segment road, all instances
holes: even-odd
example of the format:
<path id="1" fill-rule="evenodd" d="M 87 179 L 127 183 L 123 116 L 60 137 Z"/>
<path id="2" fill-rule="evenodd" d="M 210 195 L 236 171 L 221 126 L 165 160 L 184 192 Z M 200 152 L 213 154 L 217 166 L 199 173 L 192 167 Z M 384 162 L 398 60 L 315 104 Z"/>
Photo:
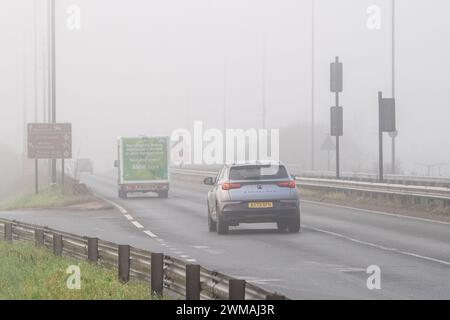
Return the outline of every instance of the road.
<path id="1" fill-rule="evenodd" d="M 184 181 L 173 181 L 169 199 L 160 199 L 150 196 L 139 196 L 126 200 L 117 199 L 116 179 L 113 174 L 82 177 L 84 181 L 100 195 L 117 204 L 120 210 L 89 213 L 71 213 L 61 214 L 44 211 L 38 214 L 28 212 L 12 213 L 0 213 L 2 217 L 42 224 L 80 234 L 98 236 L 107 240 L 131 244 L 141 248 L 173 255 L 194 263 L 238 277 L 244 278 L 267 289 L 276 291 L 295 299 L 450 299 L 450 224 L 409 218 L 305 201 L 302 202 L 302 232 L 298 234 L 278 233 L 274 224 L 248 225 L 232 228 L 229 235 L 223 236 L 208 232 L 207 227 L 205 198 L 208 187 Z M 366 269 L 374 264 L 381 268 L 381 290 L 369 290 L 366 285 L 368 275 Z"/>

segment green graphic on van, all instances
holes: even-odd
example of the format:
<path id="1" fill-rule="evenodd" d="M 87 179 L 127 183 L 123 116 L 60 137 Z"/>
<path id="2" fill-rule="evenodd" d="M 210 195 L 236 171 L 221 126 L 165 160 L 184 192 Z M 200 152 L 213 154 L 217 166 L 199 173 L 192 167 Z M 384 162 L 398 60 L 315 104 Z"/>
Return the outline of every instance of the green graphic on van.
<path id="1" fill-rule="evenodd" d="M 163 180 L 168 180 L 168 165 L 167 152 L 168 148 L 167 143 L 167 139 L 163 138 L 122 138 L 123 156 L 123 181 L 140 181 Z"/>

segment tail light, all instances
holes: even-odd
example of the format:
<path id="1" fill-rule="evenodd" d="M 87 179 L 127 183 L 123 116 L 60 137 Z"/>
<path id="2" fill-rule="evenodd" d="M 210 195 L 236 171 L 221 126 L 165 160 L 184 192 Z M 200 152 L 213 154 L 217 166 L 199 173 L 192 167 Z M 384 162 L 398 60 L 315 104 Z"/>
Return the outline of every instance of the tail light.
<path id="1" fill-rule="evenodd" d="M 293 180 L 290 181 L 282 182 L 281 182 L 277 184 L 280 187 L 285 188 L 289 188 L 293 189 L 297 187 L 296 184 L 297 183 Z"/>
<path id="2" fill-rule="evenodd" d="M 224 190 L 239 189 L 241 188 L 241 184 L 237 183 L 234 183 L 226 182 L 222 184 L 222 189 Z"/>

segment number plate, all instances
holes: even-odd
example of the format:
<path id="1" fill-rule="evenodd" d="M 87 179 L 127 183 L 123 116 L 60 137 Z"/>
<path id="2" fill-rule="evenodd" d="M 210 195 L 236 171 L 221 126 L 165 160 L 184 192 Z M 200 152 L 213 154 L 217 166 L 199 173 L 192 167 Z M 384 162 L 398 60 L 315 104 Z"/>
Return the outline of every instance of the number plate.
<path id="1" fill-rule="evenodd" d="M 273 202 L 252 202 L 248 204 L 248 207 L 251 209 L 260 209 L 269 208 L 273 208 Z"/>

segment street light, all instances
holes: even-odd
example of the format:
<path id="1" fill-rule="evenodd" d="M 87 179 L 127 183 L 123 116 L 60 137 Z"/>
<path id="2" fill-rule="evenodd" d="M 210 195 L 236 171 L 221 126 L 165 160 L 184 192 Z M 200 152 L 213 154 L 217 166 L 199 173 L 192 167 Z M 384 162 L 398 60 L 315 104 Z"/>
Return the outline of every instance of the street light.
<path id="1" fill-rule="evenodd" d="M 314 98 L 315 90 L 315 0 L 312 0 L 311 5 L 311 170 L 313 171 L 315 168 L 315 146 L 314 148 L 315 140 L 315 96 Z"/>
<path id="2" fill-rule="evenodd" d="M 396 11 L 395 0 L 391 0 L 392 10 L 391 14 L 392 16 L 392 98 L 395 99 L 396 97 L 396 69 L 395 71 L 396 65 L 396 39 L 395 34 L 396 30 L 395 25 L 396 21 Z M 396 138 L 398 135 L 398 131 L 394 131 L 389 133 L 392 143 L 392 174 L 395 175 L 396 173 Z"/>

